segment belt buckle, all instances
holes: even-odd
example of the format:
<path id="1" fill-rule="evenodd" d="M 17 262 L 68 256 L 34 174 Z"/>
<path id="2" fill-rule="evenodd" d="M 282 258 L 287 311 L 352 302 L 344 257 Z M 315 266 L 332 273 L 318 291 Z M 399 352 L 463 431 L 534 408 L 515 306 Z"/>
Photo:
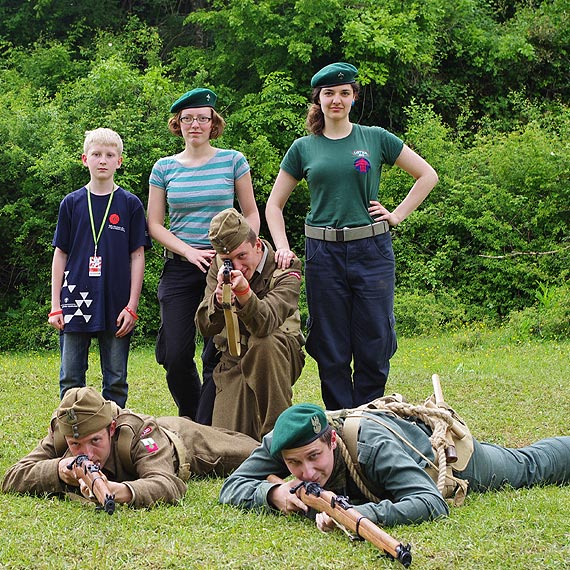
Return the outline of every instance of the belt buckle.
<path id="1" fill-rule="evenodd" d="M 345 240 L 344 229 L 340 228 L 342 229 L 335 229 L 335 241 L 340 242 L 344 242 Z"/>

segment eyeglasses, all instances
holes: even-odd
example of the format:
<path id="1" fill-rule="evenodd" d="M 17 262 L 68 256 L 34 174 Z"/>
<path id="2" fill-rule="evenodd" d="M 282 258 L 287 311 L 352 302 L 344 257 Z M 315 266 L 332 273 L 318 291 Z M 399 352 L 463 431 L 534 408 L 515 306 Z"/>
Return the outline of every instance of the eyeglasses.
<path id="1" fill-rule="evenodd" d="M 180 122 L 189 125 L 193 124 L 194 121 L 196 121 L 200 124 L 206 124 L 212 120 L 212 118 L 213 117 L 200 115 L 195 117 L 190 115 L 185 115 L 187 116 L 182 116 L 179 118 Z"/>

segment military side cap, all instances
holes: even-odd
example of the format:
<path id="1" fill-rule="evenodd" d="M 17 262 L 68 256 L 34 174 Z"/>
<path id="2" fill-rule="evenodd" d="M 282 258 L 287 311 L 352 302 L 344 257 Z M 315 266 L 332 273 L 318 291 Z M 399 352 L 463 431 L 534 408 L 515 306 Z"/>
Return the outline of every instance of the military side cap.
<path id="1" fill-rule="evenodd" d="M 337 62 L 324 67 L 313 76 L 311 80 L 311 87 L 326 87 L 351 83 L 355 81 L 355 77 L 358 71 L 356 67 L 350 64 L 342 62 Z"/>
<path id="2" fill-rule="evenodd" d="M 110 425 L 113 419 L 111 402 L 106 400 L 94 389 L 90 387 L 83 387 L 79 388 L 71 388 L 66 391 L 56 413 L 58 423 L 61 433 L 65 436 L 71 436 L 78 439 L 99 431 Z"/>
<path id="3" fill-rule="evenodd" d="M 250 232 L 250 227 L 244 217 L 234 208 L 228 208 L 219 213 L 211 220 L 209 232 L 209 238 L 212 246 L 218 254 L 228 254 L 245 242 Z"/>
<path id="4" fill-rule="evenodd" d="M 273 430 L 273 434 L 270 452 L 274 457 L 284 450 L 298 448 L 313 442 L 324 433 L 328 426 L 327 418 L 323 409 L 316 405 L 308 403 L 303 403 L 291 406 L 281 413 L 276 422 Z"/>
<path id="5" fill-rule="evenodd" d="M 215 108 L 217 96 L 214 92 L 206 88 L 196 88 L 185 93 L 173 103 L 170 109 L 170 113 L 175 113 L 183 109 L 188 108 L 210 107 Z"/>

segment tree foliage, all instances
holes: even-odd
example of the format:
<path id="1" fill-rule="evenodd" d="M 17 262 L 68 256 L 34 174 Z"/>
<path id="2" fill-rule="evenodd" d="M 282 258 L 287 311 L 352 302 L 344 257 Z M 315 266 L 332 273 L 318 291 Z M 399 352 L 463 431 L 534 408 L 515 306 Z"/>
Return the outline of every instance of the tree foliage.
<path id="1" fill-rule="evenodd" d="M 182 142 L 167 131 L 168 107 L 181 93 L 199 84 L 215 89 L 228 127 L 217 145 L 240 149 L 250 161 L 257 199 L 262 213 L 283 155 L 295 137 L 303 135 L 311 76 L 320 66 L 335 60 L 353 61 L 359 68 L 363 90 L 352 115 L 355 121 L 383 126 L 396 133 L 436 167 L 441 181 L 422 207 L 394 231 L 398 278 L 398 309 L 405 332 L 424 332 L 430 319 L 418 319 L 418 304 L 424 298 L 429 315 L 443 324 L 520 315 L 539 308 L 542 287 L 553 293 L 549 313 L 568 314 L 570 192 L 570 126 L 568 62 L 570 4 L 568 0 L 457 0 L 452 8 L 447 1 L 303 0 L 210 0 L 132 2 L 103 0 L 94 11 L 91 4 L 44 0 L 19 3 L 0 1 L 0 76 L 3 86 L 0 97 L 0 238 L 4 246 L 0 252 L 0 349 L 55 344 L 57 335 L 47 327 L 53 231 L 61 198 L 88 180 L 80 159 L 84 131 L 103 125 L 119 131 L 125 143 L 125 161 L 116 181 L 147 202 L 149 172 L 156 158 L 179 151 Z M 158 325 L 156 290 L 161 264 L 161 249 L 156 245 L 148 255 L 138 337 L 153 339 Z M 303 224 L 309 203 L 306 185 L 300 184 L 285 207 L 287 226 L 295 251 L 303 253 Z M 385 169 L 379 197 L 390 208 L 404 197 L 413 181 L 398 168 Z"/>

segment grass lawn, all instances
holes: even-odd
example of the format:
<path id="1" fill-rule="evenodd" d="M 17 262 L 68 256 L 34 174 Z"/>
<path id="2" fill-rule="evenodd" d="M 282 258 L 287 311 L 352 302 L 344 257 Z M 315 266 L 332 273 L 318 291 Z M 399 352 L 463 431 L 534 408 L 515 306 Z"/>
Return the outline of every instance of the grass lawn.
<path id="1" fill-rule="evenodd" d="M 179 505 L 137 510 L 119 506 L 112 517 L 70 500 L 0 494 L 0 569 L 112 568 L 117 569 L 289 569 L 394 568 L 402 566 L 384 557 L 371 544 L 350 541 L 343 533 L 320 534 L 311 522 L 301 517 L 285 517 L 265 512 L 246 512 L 216 503 L 220 479 L 192 479 L 187 495 Z M 445 398 L 463 416 L 478 439 L 510 446 L 520 446 L 544 437 L 569 434 L 570 400 L 570 343 L 541 342 L 515 345 L 502 340 L 500 333 L 474 330 L 432 338 L 402 339 L 394 360 L 387 392 L 401 392 L 410 402 L 421 403 L 431 392 L 431 373 L 440 374 Z M 452 508 L 449 519 L 387 529 L 396 539 L 412 545 L 413 569 L 558 569 L 570 567 L 570 487 L 545 487 L 518 491 L 508 490 L 482 495 L 469 495 L 464 507 Z M 58 353 L 0 354 L 0 476 L 45 435 L 50 415 L 58 404 Z M 161 367 L 155 363 L 153 348 L 138 348 L 130 355 L 128 408 L 156 415 L 172 415 L 176 413 Z M 294 400 L 321 403 L 315 363 L 309 359 L 303 373 L 294 388 Z M 88 384 L 101 386 L 97 351 L 92 351 Z"/>

